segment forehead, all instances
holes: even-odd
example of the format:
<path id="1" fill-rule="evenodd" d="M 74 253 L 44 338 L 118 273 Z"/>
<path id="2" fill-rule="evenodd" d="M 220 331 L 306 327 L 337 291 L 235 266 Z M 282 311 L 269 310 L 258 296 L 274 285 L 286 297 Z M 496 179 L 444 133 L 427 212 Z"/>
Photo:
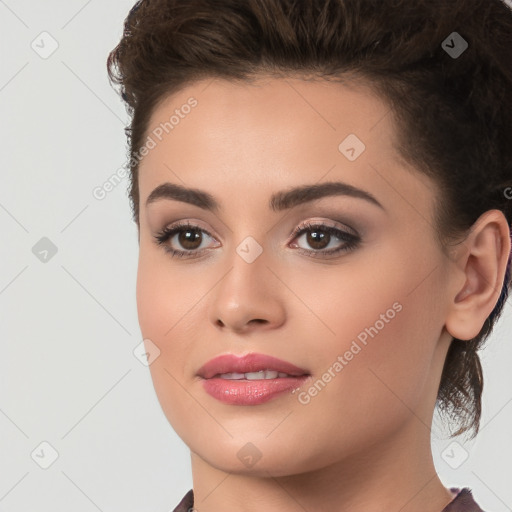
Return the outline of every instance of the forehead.
<path id="1" fill-rule="evenodd" d="M 149 121 L 146 134 L 150 135 L 154 130 L 163 129 L 162 137 L 177 143 L 195 136 L 199 139 L 203 149 L 226 142 L 224 135 L 228 132 L 239 141 L 250 140 L 253 147 L 257 139 L 268 148 L 274 143 L 278 144 L 323 138 L 327 143 L 338 139 L 350 131 L 373 145 L 380 142 L 379 149 L 389 148 L 394 132 L 391 128 L 390 107 L 366 87 L 349 82 L 343 84 L 319 79 L 309 80 L 294 78 L 262 78 L 254 82 L 237 82 L 220 79 L 201 80 L 164 99 L 154 111 Z M 313 150 L 315 144 L 308 144 L 305 149 Z M 190 124 L 194 124 L 193 130 L 187 130 Z M 192 101 L 194 106 L 188 107 Z"/>
<path id="2" fill-rule="evenodd" d="M 432 185 L 428 178 L 409 167 L 399 157 L 395 148 L 396 135 L 391 108 L 368 88 L 357 85 L 295 78 L 265 78 L 252 83 L 213 79 L 199 81 L 164 99 L 152 113 L 144 140 L 152 139 L 152 149 L 141 159 L 139 179 L 141 205 L 155 186 L 167 181 L 209 190 L 214 195 L 223 197 L 222 190 L 233 191 L 233 187 L 248 190 L 271 191 L 293 185 L 343 179 L 348 183 L 388 195 L 388 202 L 396 201 L 401 193 L 413 197 L 421 195 L 419 207 L 429 213 L 431 204 L 424 190 Z"/>

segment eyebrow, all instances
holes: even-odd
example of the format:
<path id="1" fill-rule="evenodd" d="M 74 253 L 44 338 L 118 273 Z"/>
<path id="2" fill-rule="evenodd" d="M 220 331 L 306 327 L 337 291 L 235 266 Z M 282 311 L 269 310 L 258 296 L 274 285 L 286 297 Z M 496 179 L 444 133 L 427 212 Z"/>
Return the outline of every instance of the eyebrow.
<path id="1" fill-rule="evenodd" d="M 273 193 L 269 201 L 269 208 L 275 212 L 286 210 L 327 196 L 345 196 L 362 199 L 385 210 L 381 203 L 369 192 L 343 182 L 326 182 L 318 184 L 305 185 Z M 206 210 L 218 212 L 221 208 L 219 203 L 210 193 L 194 188 L 187 188 L 177 184 L 166 182 L 156 187 L 149 195 L 146 201 L 146 206 L 160 199 L 167 199 L 179 201 L 191 204 Z"/>

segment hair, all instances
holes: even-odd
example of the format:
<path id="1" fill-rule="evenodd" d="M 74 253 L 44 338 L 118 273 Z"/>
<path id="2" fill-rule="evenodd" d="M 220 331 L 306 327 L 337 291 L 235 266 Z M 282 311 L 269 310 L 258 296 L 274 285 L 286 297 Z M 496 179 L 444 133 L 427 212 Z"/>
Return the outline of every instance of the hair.
<path id="1" fill-rule="evenodd" d="M 438 184 L 435 212 L 435 229 L 443 248 L 447 243 L 464 237 L 481 214 L 490 209 L 502 210 L 510 226 L 512 222 L 512 117 L 512 9 L 500 0 L 142 0 L 134 5 L 125 20 L 122 38 L 108 56 L 107 66 L 110 82 L 118 86 L 132 122 L 125 130 L 129 143 L 130 179 L 129 193 L 134 221 L 139 225 L 138 152 L 143 145 L 151 115 L 163 100 L 196 81 L 210 77 L 246 82 L 265 76 L 278 77 L 296 76 L 349 82 L 371 88 L 390 108 L 396 127 L 398 156 Z M 436 402 L 440 411 L 460 426 L 450 437 L 473 430 L 472 439 L 478 433 L 482 408 L 483 376 L 478 351 L 490 334 L 506 302 L 511 284 L 510 254 L 499 299 L 478 335 L 470 340 L 452 339 L 444 364 Z M 468 45 L 461 55 L 449 54 L 446 45 L 454 47 L 452 37 L 462 37 Z"/>

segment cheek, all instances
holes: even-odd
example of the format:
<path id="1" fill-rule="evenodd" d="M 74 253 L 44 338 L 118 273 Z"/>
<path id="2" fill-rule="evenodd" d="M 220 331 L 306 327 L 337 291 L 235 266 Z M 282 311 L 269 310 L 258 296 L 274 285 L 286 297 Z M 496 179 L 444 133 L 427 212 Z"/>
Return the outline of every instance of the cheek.
<path id="1" fill-rule="evenodd" d="M 167 260 L 167 256 L 155 250 L 141 247 L 138 264 L 136 297 L 139 323 L 143 336 L 152 339 L 159 340 L 159 349 L 164 351 L 178 332 L 182 332 L 184 327 L 195 314 L 195 309 L 205 291 L 199 287 L 200 279 L 190 280 L 190 271 L 181 272 L 175 270 L 175 264 L 171 265 Z"/>
<path id="2" fill-rule="evenodd" d="M 393 391 L 414 401 L 428 377 L 429 366 L 443 326 L 439 296 L 441 273 L 431 270 L 435 267 L 436 253 L 409 254 L 405 259 L 398 245 L 390 246 L 390 250 L 379 252 L 378 258 L 361 257 L 340 270 L 338 279 L 333 272 L 315 276 L 314 287 L 305 279 L 295 280 L 294 291 L 298 296 L 306 298 L 307 304 L 318 316 L 308 315 L 309 321 L 302 320 L 301 338 L 304 343 L 303 353 L 307 353 L 312 367 L 319 369 L 321 373 L 328 370 L 341 355 L 344 359 L 343 369 L 334 373 L 345 376 L 341 379 L 335 378 L 336 384 L 325 386 L 345 395 L 343 400 L 335 399 L 337 403 L 362 399 L 352 390 L 363 387 L 371 393 L 367 397 L 378 395 L 382 399 L 396 400 L 393 396 Z M 298 315 L 295 323 L 301 323 Z"/>
<path id="3" fill-rule="evenodd" d="M 389 350 L 395 353 L 397 365 L 406 355 L 408 350 L 417 349 L 421 351 L 422 347 L 414 343 L 413 334 L 424 335 L 430 328 L 431 316 L 434 311 L 436 289 L 435 274 L 418 286 L 423 276 L 428 275 L 434 265 L 434 254 L 409 254 L 406 260 L 402 252 L 408 248 L 396 243 L 382 247 L 380 251 L 370 250 L 355 255 L 337 268 L 319 268 L 311 279 L 311 266 L 283 271 L 281 276 L 286 283 L 293 283 L 293 294 L 301 300 L 301 305 L 291 297 L 287 302 L 291 325 L 296 325 L 297 329 L 289 327 L 295 332 L 302 333 L 299 339 L 304 345 L 302 352 L 312 359 L 312 366 L 321 367 L 327 363 L 329 355 L 344 354 L 356 341 L 362 348 L 356 359 L 361 360 L 371 359 L 376 366 L 390 356 Z"/>
<path id="4" fill-rule="evenodd" d="M 439 275 L 434 273 L 418 287 L 423 266 L 416 266 L 398 259 L 399 265 L 389 261 L 366 267 L 362 279 L 353 279 L 347 275 L 337 302 L 325 301 L 324 317 L 336 334 L 325 338 L 322 354 L 317 356 L 318 365 L 326 370 L 338 361 L 333 370 L 336 375 L 332 384 L 327 384 L 316 399 L 318 411 L 329 408 L 333 418 L 349 417 L 360 426 L 368 425 L 367 418 L 374 418 L 384 430 L 387 422 L 390 429 L 410 415 L 412 410 L 420 408 L 431 378 L 431 363 L 442 328 L 442 318 L 439 306 L 435 299 L 439 284 Z M 429 270 L 433 266 L 430 259 Z M 337 428 L 334 422 L 331 427 Z"/>
<path id="5" fill-rule="evenodd" d="M 162 265 L 162 259 L 141 250 L 138 267 L 136 296 L 139 325 L 143 339 L 149 339 L 160 351 L 159 356 L 153 361 L 149 367 L 157 395 L 160 400 L 165 396 L 170 385 L 172 391 L 176 383 L 173 376 L 181 382 L 184 365 L 187 364 L 186 354 L 193 341 L 191 336 L 185 335 L 183 330 L 186 326 L 194 312 L 193 305 L 199 299 L 186 294 L 186 289 L 176 274 L 171 275 L 169 271 L 170 266 Z M 173 392 L 179 393 L 178 389 Z"/>
<path id="6" fill-rule="evenodd" d="M 168 314 L 164 314 L 165 310 L 169 311 L 168 304 L 174 302 L 177 297 L 173 297 L 173 288 L 169 287 L 166 293 L 163 293 L 162 280 L 160 266 L 156 264 L 141 250 L 139 257 L 136 294 L 138 317 L 140 327 L 143 337 L 155 341 L 161 350 L 163 348 L 157 342 L 171 326 L 170 322 L 171 318 Z"/>
<path id="7" fill-rule="evenodd" d="M 181 424 L 186 416 L 187 403 L 190 404 L 190 397 L 183 387 L 184 382 L 183 369 L 187 364 L 187 357 L 192 340 L 192 336 L 186 336 L 183 330 L 193 311 L 192 306 L 199 299 L 187 295 L 185 285 L 171 273 L 162 258 L 141 249 L 139 257 L 136 294 L 139 325 L 143 338 L 148 339 L 157 346 L 160 352 L 158 357 L 150 364 L 149 369 L 157 398 L 169 423 L 183 433 L 190 427 L 189 421 Z"/>

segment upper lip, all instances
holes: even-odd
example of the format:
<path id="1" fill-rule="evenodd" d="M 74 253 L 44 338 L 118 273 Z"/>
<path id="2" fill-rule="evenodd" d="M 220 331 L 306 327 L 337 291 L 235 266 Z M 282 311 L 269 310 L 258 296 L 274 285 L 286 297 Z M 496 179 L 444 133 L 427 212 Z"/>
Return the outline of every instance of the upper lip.
<path id="1" fill-rule="evenodd" d="M 289 375 L 296 376 L 308 375 L 307 371 L 296 366 L 291 363 L 268 355 L 256 353 L 250 353 L 242 356 L 237 356 L 233 354 L 222 354 L 210 360 L 206 363 L 198 370 L 197 374 L 206 379 L 214 377 L 215 375 L 227 373 L 243 373 L 256 372 L 264 370 L 271 370 L 285 373 Z"/>

